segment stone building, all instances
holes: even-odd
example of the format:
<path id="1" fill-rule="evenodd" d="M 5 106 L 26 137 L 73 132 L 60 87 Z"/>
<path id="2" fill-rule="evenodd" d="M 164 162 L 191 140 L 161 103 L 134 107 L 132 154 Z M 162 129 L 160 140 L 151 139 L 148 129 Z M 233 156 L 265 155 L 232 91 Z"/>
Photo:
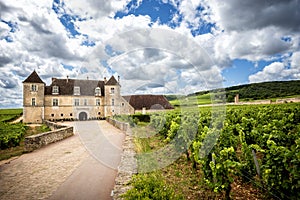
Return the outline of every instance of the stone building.
<path id="1" fill-rule="evenodd" d="M 52 83 L 48 86 L 45 84 L 34 70 L 23 82 L 23 121 L 26 123 L 42 123 L 43 120 L 80 120 L 97 119 L 119 114 L 134 114 L 134 108 L 121 96 L 120 91 L 121 87 L 119 81 L 113 76 L 108 80 L 89 80 L 69 79 L 71 78 L 62 79 L 52 78 Z"/>

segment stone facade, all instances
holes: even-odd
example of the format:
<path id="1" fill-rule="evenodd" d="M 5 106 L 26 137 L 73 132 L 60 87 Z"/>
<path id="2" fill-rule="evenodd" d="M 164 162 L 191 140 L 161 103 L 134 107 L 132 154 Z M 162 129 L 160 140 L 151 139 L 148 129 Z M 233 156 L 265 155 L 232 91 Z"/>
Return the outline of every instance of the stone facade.
<path id="1" fill-rule="evenodd" d="M 68 79 L 62 79 L 52 78 L 52 83 L 48 86 L 43 82 L 35 71 L 23 82 L 23 113 L 24 117 L 23 121 L 26 123 L 42 123 L 43 120 L 49 120 L 53 121 L 60 120 L 78 120 L 99 119 L 118 114 L 134 114 L 134 109 L 121 95 L 121 86 L 117 80 L 112 76 L 107 82 L 105 77 L 103 81 L 93 80 Z"/>

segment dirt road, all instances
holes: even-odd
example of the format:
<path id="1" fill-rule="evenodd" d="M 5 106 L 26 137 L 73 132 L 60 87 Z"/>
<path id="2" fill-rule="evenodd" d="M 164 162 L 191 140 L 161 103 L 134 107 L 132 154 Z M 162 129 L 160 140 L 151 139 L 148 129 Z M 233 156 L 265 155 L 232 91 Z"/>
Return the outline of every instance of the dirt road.
<path id="1" fill-rule="evenodd" d="M 111 199 L 111 191 L 114 185 L 114 181 L 117 171 L 117 167 L 120 161 L 121 148 L 124 137 L 123 133 L 109 124 L 105 121 L 87 121 L 83 122 L 77 122 L 71 123 L 75 129 L 75 135 L 71 137 L 28 154 L 25 154 L 18 158 L 0 166 L 0 199 L 52 199 Z"/>

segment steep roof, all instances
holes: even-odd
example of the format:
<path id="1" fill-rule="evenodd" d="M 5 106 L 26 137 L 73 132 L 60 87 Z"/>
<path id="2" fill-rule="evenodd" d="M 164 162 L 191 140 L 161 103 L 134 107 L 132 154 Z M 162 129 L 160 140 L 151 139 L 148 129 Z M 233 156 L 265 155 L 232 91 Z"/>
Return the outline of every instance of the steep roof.
<path id="1" fill-rule="evenodd" d="M 104 96 L 104 81 L 92 80 L 88 80 L 68 79 L 56 79 L 54 77 L 50 86 L 46 86 L 45 90 L 45 94 L 48 95 L 52 95 L 52 90 L 53 86 L 58 86 L 59 88 L 59 95 L 73 95 L 74 93 L 74 87 L 76 86 L 80 87 L 80 95 L 83 96 L 94 96 L 95 94 L 95 90 L 98 86 L 101 90 L 101 95 Z"/>
<path id="2" fill-rule="evenodd" d="M 114 76 L 113 76 L 104 84 L 107 85 L 119 85 L 118 81 L 116 80 Z"/>
<path id="3" fill-rule="evenodd" d="M 123 96 L 124 99 L 136 110 L 141 110 L 145 107 L 147 110 L 152 109 L 156 110 L 163 109 L 172 109 L 174 108 L 163 95 L 132 95 L 130 96 Z"/>
<path id="4" fill-rule="evenodd" d="M 35 70 L 22 82 L 25 83 L 44 83 L 36 72 Z"/>

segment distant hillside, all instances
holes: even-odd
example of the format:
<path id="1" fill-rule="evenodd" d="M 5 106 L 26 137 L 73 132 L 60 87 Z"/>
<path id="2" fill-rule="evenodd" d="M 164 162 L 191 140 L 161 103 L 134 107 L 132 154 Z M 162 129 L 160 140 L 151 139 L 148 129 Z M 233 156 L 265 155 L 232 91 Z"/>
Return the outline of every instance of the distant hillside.
<path id="1" fill-rule="evenodd" d="M 239 94 L 240 99 L 243 101 L 247 101 L 263 99 L 281 98 L 293 96 L 300 95 L 300 80 L 295 80 L 293 81 L 279 81 L 269 82 L 257 83 L 235 86 L 225 88 L 226 94 L 227 102 L 233 102 L 236 94 Z M 192 96 L 196 95 L 195 104 L 205 104 L 210 103 L 210 98 L 209 91 L 202 91 L 190 95 Z M 171 104 L 175 106 L 180 103 L 176 100 L 181 97 L 179 95 L 166 95 L 167 99 L 171 102 Z"/>
<path id="2" fill-rule="evenodd" d="M 300 95 L 300 80 L 296 80 L 294 81 L 280 81 L 270 82 L 256 83 L 244 85 L 236 86 L 229 87 L 225 89 L 227 96 L 227 101 L 230 102 L 234 101 L 234 95 L 239 94 L 240 99 L 248 100 L 267 99 L 285 97 L 291 96 Z"/>

